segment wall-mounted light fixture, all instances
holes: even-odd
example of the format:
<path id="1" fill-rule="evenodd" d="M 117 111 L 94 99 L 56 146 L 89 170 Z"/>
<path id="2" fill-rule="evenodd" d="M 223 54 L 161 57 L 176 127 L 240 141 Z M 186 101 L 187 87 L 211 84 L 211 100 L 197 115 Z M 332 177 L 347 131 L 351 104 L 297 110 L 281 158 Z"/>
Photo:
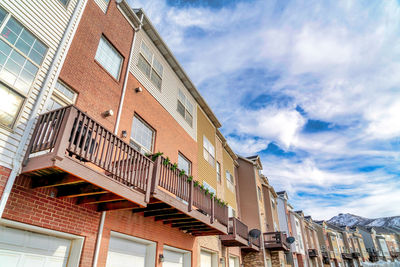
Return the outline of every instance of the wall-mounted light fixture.
<path id="1" fill-rule="evenodd" d="M 143 91 L 141 87 L 137 87 L 136 89 L 135 87 L 135 92 L 138 93 Z"/>
<path id="2" fill-rule="evenodd" d="M 220 263 L 223 264 L 225 263 L 225 258 L 223 257 L 220 258 Z"/>
<path id="3" fill-rule="evenodd" d="M 110 109 L 110 110 L 105 111 L 101 114 L 105 117 L 109 117 L 114 115 L 114 114 L 113 110 Z"/>
<path id="4" fill-rule="evenodd" d="M 123 137 L 121 138 L 126 138 L 127 136 L 127 131 L 126 130 L 122 130 L 121 136 Z"/>
<path id="5" fill-rule="evenodd" d="M 159 262 L 164 262 L 164 255 L 163 254 L 159 254 Z"/>

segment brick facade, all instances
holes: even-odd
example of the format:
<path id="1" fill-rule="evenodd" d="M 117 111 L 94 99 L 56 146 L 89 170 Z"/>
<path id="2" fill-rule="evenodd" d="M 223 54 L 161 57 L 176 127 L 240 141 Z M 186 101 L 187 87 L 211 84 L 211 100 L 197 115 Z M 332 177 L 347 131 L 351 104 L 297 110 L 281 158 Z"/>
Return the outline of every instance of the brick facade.
<path id="1" fill-rule="evenodd" d="M 0 166 L 0 199 L 2 195 L 7 182 L 11 172 L 11 169 L 5 168 L 7 167 Z"/>
<path id="2" fill-rule="evenodd" d="M 242 259 L 244 266 L 245 267 L 256 267 L 265 266 L 264 261 L 263 253 L 261 251 L 259 252 L 246 252 L 242 251 Z"/>
<path id="3" fill-rule="evenodd" d="M 94 251 L 100 219 L 100 214 L 87 205 L 78 205 L 66 198 L 62 199 L 54 197 L 56 191 L 49 189 L 30 189 L 31 179 L 25 176 L 18 176 L 14 184 L 6 206 L 2 218 L 32 225 L 85 237 L 84 245 L 82 250 L 80 266 L 91 266 L 93 258 Z"/>

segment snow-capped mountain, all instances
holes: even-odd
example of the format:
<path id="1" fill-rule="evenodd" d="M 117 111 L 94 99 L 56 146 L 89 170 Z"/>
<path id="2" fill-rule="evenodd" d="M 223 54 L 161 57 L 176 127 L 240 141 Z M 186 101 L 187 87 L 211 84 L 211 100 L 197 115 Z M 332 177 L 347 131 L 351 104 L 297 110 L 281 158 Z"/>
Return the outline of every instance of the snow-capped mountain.
<path id="1" fill-rule="evenodd" d="M 371 219 L 355 215 L 348 213 L 344 214 L 340 213 L 340 214 L 331 218 L 328 222 L 333 224 L 340 225 L 353 226 L 358 225 L 363 226 L 396 227 L 400 227 L 400 216 L 388 217 L 379 218 L 375 219 Z"/>

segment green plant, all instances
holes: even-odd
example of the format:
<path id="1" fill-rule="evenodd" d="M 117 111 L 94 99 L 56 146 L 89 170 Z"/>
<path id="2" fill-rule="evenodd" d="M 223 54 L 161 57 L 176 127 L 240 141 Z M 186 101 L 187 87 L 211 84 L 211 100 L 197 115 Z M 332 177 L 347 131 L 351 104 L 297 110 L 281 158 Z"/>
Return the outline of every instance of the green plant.
<path id="1" fill-rule="evenodd" d="M 209 192 L 210 198 L 213 198 L 214 197 L 214 193 L 213 192 Z"/>
<path id="2" fill-rule="evenodd" d="M 178 168 L 178 167 L 176 163 L 174 163 L 173 165 L 172 163 L 171 170 L 174 171 Z"/>
<path id="3" fill-rule="evenodd" d="M 194 181 L 194 187 L 198 187 L 199 186 L 199 182 L 198 181 Z"/>
<path id="4" fill-rule="evenodd" d="M 189 175 L 191 176 L 188 176 L 187 181 L 189 182 L 193 181 L 193 176 Z"/>
<path id="5" fill-rule="evenodd" d="M 153 153 L 155 154 L 151 155 L 151 158 L 154 162 L 158 157 L 163 155 L 163 152 L 156 152 L 158 153 Z"/>
<path id="6" fill-rule="evenodd" d="M 170 160 L 168 156 L 163 162 L 163 165 L 167 166 L 170 162 Z"/>
<path id="7" fill-rule="evenodd" d="M 184 176 L 186 174 L 185 170 L 181 170 L 179 174 L 179 176 Z"/>
<path id="8" fill-rule="evenodd" d="M 205 188 L 205 192 L 204 190 L 205 195 L 209 194 L 209 189 Z"/>

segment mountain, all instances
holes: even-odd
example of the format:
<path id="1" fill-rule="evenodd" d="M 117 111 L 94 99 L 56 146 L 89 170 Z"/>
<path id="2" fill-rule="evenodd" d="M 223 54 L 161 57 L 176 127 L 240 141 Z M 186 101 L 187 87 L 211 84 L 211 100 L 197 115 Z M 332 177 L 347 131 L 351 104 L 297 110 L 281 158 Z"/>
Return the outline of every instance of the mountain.
<path id="1" fill-rule="evenodd" d="M 343 214 L 341 213 L 336 216 L 332 217 L 328 222 L 333 224 L 343 226 L 341 225 L 352 226 L 358 225 L 363 226 L 396 227 L 400 227 L 400 216 L 388 217 L 384 217 L 375 219 L 371 219 L 355 215 L 349 213 Z"/>

